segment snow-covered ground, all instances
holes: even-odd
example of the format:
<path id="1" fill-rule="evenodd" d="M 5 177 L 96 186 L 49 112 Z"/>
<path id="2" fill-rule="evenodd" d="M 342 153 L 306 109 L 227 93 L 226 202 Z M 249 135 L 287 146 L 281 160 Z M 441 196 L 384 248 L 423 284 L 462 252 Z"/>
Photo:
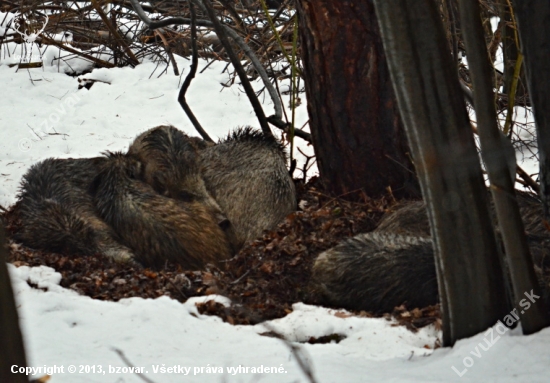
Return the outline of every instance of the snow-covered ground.
<path id="1" fill-rule="evenodd" d="M 548 382 L 550 350 L 550 328 L 532 336 L 521 336 L 517 330 L 504 332 L 504 326 L 498 326 L 485 333 L 459 342 L 451 349 L 445 348 L 433 349 L 439 335 L 433 325 L 414 333 L 385 319 L 352 317 L 343 310 L 331 310 L 297 303 L 288 317 L 255 326 L 232 326 L 215 317 L 199 315 L 194 303 L 208 298 L 192 298 L 183 304 L 168 298 L 149 299 L 131 298 L 115 303 L 94 300 L 58 286 L 61 275 L 47 267 L 28 268 L 9 265 L 31 367 L 59 368 L 50 382 L 142 382 L 135 374 L 119 369 L 128 367 L 115 350 L 120 350 L 133 366 L 154 382 L 308 382 L 298 365 L 295 356 L 281 340 L 260 334 L 274 331 L 292 342 L 305 342 L 311 337 L 338 334 L 347 337 L 337 344 L 302 344 L 300 353 L 312 368 L 318 382 L 501 382 Z M 226 298 L 214 297 L 223 304 Z"/>
<path id="2" fill-rule="evenodd" d="M 502 326 L 457 343 L 453 349 L 434 349 L 441 334 L 432 326 L 413 333 L 384 319 L 351 317 L 344 311 L 330 310 L 298 303 L 287 317 L 258 326 L 232 326 L 215 317 L 199 315 L 193 303 L 207 298 L 194 298 L 183 304 L 167 298 L 151 300 L 135 298 L 114 302 L 95 301 L 59 286 L 60 275 L 45 267 L 32 268 L 9 265 L 31 367 L 47 368 L 45 372 L 53 372 L 51 382 L 142 382 L 141 378 L 130 372 L 117 370 L 126 365 L 114 349 L 122 351 L 125 357 L 149 379 L 156 382 L 308 382 L 293 354 L 281 340 L 260 334 L 274 331 L 294 342 L 303 342 L 312 337 L 335 334 L 346 336 L 339 344 L 304 344 L 300 347 L 318 382 L 547 382 L 550 371 L 550 328 L 526 338 L 517 331 L 503 333 Z M 21 177 L 31 164 L 49 157 L 94 157 L 106 150 L 124 150 L 138 133 L 160 124 L 172 124 L 192 135 L 197 135 L 176 101 L 180 79 L 169 73 L 158 77 L 164 68 L 147 62 L 135 68 L 100 69 L 79 77 L 98 80 L 90 89 L 78 89 L 78 79 L 64 74 L 65 64 L 53 64 L 54 53 L 47 53 L 49 61 L 44 68 L 17 71 L 7 66 L 11 58 L 0 62 L 0 204 L 6 207 L 15 202 L 17 189 Z M 212 136 L 222 137 L 237 126 L 258 125 L 247 98 L 237 87 L 225 88 L 219 85 L 228 81 L 228 74 L 222 73 L 225 63 L 216 62 L 198 75 L 188 92 L 187 98 L 197 117 Z M 297 126 L 308 121 L 304 102 L 298 109 Z M 189 61 L 178 58 L 179 67 L 187 73 Z M 271 113 L 270 101 L 264 99 L 265 108 Z M 199 72 L 207 63 L 200 61 Z"/>
<path id="3" fill-rule="evenodd" d="M 43 69 L 21 70 L 0 64 L 0 205 L 7 206 L 15 202 L 15 196 L 21 177 L 31 164 L 49 157 L 69 158 L 98 156 L 104 151 L 125 150 L 133 138 L 144 130 L 163 124 L 171 124 L 191 135 L 198 135 L 177 101 L 179 87 L 184 78 L 175 77 L 169 68 L 168 73 L 158 77 L 165 67 L 149 62 L 134 68 L 98 69 L 79 78 L 99 80 L 89 89 L 83 88 L 78 90 L 78 78 L 59 73 L 57 66 L 47 66 Z M 229 88 L 221 86 L 230 80 L 228 73 L 222 73 L 227 63 L 215 62 L 195 78 L 187 93 L 188 102 L 204 128 L 214 139 L 226 136 L 232 129 L 247 125 L 259 127 L 256 117 L 245 94 L 235 86 Z M 307 120 L 307 112 L 305 103 L 297 108 L 297 126 L 302 126 Z M 260 96 L 267 114 L 273 114 L 273 108 L 266 94 Z M 178 63 L 185 76 L 190 62 L 179 58 Z M 301 139 L 296 139 L 302 150 L 309 154 L 313 153 L 312 148 L 305 145 Z M 200 60 L 199 73 L 208 62 Z M 261 90 L 261 84 L 256 81 L 255 86 Z M 288 96 L 285 96 L 285 106 L 288 107 Z"/>

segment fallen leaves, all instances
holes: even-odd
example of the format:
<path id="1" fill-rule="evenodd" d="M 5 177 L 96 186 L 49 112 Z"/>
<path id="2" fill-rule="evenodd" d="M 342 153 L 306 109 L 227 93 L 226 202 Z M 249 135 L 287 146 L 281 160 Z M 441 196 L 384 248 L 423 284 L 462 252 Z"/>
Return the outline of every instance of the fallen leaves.
<path id="1" fill-rule="evenodd" d="M 85 256 L 50 253 L 32 250 L 11 241 L 9 261 L 17 266 L 33 266 L 46 265 L 62 274 L 61 285 L 96 299 L 114 301 L 131 297 L 156 298 L 164 295 L 183 302 L 190 297 L 214 294 L 222 294 L 232 299 L 233 303 L 230 307 L 211 301 L 196 305 L 201 314 L 216 315 L 231 324 L 254 324 L 265 320 L 283 317 L 292 311 L 292 304 L 298 302 L 315 303 L 308 286 L 313 262 L 319 253 L 334 246 L 342 240 L 373 229 L 385 211 L 392 202 L 388 199 L 365 200 L 360 203 L 347 201 L 325 195 L 315 178 L 306 185 L 297 184 L 300 210 L 292 214 L 274 230 L 267 232 L 261 237 L 245 246 L 235 257 L 227 261 L 221 269 L 212 266 L 204 271 L 183 270 L 179 265 L 168 264 L 161 270 L 153 270 L 134 265 L 116 263 L 102 256 Z M 428 324 L 440 325 L 439 309 L 435 307 L 409 311 L 403 307 L 398 307 L 393 313 L 398 323 L 405 326 L 413 331 Z M 7 221 L 7 232 L 12 235 L 20 226 L 16 206 L 2 216 Z M 333 315 L 343 318 L 353 315 L 371 317 L 370 313 L 337 311 Z M 330 342 L 339 340 L 330 338 L 313 340 L 312 342 Z"/>

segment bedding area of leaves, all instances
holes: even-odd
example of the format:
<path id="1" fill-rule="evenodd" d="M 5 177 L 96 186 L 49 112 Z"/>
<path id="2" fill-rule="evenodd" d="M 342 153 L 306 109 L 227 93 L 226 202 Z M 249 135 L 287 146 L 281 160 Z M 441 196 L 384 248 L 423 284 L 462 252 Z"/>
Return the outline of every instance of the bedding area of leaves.
<path id="1" fill-rule="evenodd" d="M 247 245 L 221 268 L 211 267 L 204 271 L 183 270 L 177 265 L 168 264 L 161 270 L 144 269 L 138 265 L 119 264 L 100 255 L 92 256 L 50 253 L 31 249 L 9 240 L 9 261 L 17 266 L 49 266 L 62 274 L 61 285 L 96 299 L 116 301 L 131 297 L 154 298 L 165 295 L 183 302 L 190 297 L 219 294 L 229 297 L 233 303 L 228 307 L 214 301 L 197 304 L 199 311 L 204 314 L 215 315 L 232 324 L 254 324 L 266 320 L 282 317 L 292 311 L 292 304 L 298 302 L 315 303 L 307 290 L 314 260 L 321 252 L 334 246 L 343 239 L 374 229 L 386 209 L 395 203 L 391 196 L 375 200 L 361 195 L 353 202 L 329 196 L 324 192 L 317 179 L 313 178 L 307 185 L 297 183 L 299 210 L 290 215 L 274 230 L 267 232 L 260 238 Z M 385 317 L 393 317 L 412 330 L 439 321 L 439 311 L 436 306 L 408 311 L 405 307 L 399 307 Z M 6 223 L 8 237 L 12 236 L 21 226 L 17 204 L 2 216 Z M 364 312 L 352 312 L 352 315 L 372 316 Z"/>

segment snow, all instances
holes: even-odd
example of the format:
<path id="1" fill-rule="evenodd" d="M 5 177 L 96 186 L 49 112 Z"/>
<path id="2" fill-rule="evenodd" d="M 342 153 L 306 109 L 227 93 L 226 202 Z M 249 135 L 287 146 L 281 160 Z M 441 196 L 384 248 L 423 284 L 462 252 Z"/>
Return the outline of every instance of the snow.
<path id="1" fill-rule="evenodd" d="M 228 299 L 219 296 L 193 298 L 182 304 L 169 298 L 148 299 L 134 298 L 113 302 L 98 301 L 59 286 L 60 274 L 45 266 L 32 268 L 24 266 L 17 268 L 10 264 L 9 269 L 16 296 L 30 367 L 64 366 L 64 373 L 54 374 L 51 382 L 141 382 L 140 378 L 131 373 L 117 373 L 115 368 L 127 366 L 114 350 L 121 350 L 133 366 L 142 368 L 145 375 L 156 382 L 308 382 L 287 345 L 277 338 L 261 335 L 273 331 L 292 342 L 303 342 L 312 337 L 335 334 L 346 336 L 337 344 L 300 344 L 300 354 L 309 362 L 319 382 L 503 382 L 547 382 L 550 334 L 550 328 L 530 336 L 520 336 L 518 329 L 504 332 L 502 326 L 460 341 L 451 349 L 433 349 L 440 334 L 432 325 L 414 333 L 385 319 L 355 317 L 343 310 L 334 310 L 297 303 L 293 307 L 294 311 L 284 318 L 253 326 L 232 326 L 215 317 L 200 315 L 195 306 L 196 302 L 213 299 L 226 304 Z M 276 368 L 277 373 L 250 373 L 250 367 Z M 161 373 L 161 369 L 175 366 L 183 372 Z M 88 370 L 95 365 L 96 373 L 78 373 L 87 366 Z M 77 367 L 77 373 L 68 373 L 69 366 Z M 186 376 L 184 367 L 191 368 Z"/>
<path id="2" fill-rule="evenodd" d="M 496 326 L 492 331 L 497 341 L 488 349 L 487 342 L 492 342 L 487 333 L 459 341 L 454 348 L 434 349 L 442 334 L 431 325 L 415 333 L 386 319 L 358 317 L 346 312 L 296 303 L 293 312 L 284 318 L 253 326 L 232 326 L 215 317 L 199 315 L 195 302 L 211 299 L 227 304 L 225 297 L 192 298 L 183 304 L 165 297 L 156 299 L 131 298 L 115 302 L 98 301 L 59 286 L 60 274 L 47 267 L 18 267 L 8 265 L 14 288 L 30 366 L 48 370 L 63 367 L 63 373 L 54 373 L 50 382 L 142 382 L 141 378 L 128 371 L 117 372 L 118 367 L 128 367 L 115 350 L 120 350 L 135 367 L 142 367 L 145 376 L 155 382 L 308 382 L 288 344 L 266 334 L 276 332 L 300 347 L 300 354 L 312 368 L 318 382 L 500 382 L 548 382 L 550 328 L 530 336 L 520 336 L 518 329 L 499 334 Z M 67 158 L 96 156 L 107 150 L 124 150 L 138 133 L 161 124 L 172 124 L 192 135 L 197 135 L 176 100 L 181 80 L 162 64 L 147 62 L 133 68 L 96 69 L 87 74 L 72 78 L 64 73 L 76 68 L 89 68 L 90 64 L 79 58 L 67 58 L 67 52 L 41 50 L 44 68 L 18 71 L 3 46 L 0 56 L 0 205 L 7 207 L 14 203 L 20 178 L 32 164 L 49 157 Z M 239 126 L 258 124 L 246 96 L 236 87 L 222 87 L 229 79 L 223 62 L 215 62 L 201 74 L 207 63 L 201 59 L 197 75 L 187 94 L 188 102 L 206 130 L 217 139 Z M 333 334 L 345 336 L 339 343 L 315 344 L 302 343 L 309 339 Z M 305 102 L 297 109 L 297 127 L 308 121 Z M 78 89 L 78 78 L 99 80 L 89 89 Z M 189 61 L 178 57 L 178 67 L 187 74 Z M 265 92 L 261 99 L 268 114 L 273 110 Z M 284 95 L 284 106 L 288 109 L 289 97 Z M 309 154 L 312 148 L 298 143 Z M 70 366 L 76 366 L 76 373 L 67 372 Z M 254 82 L 255 89 L 261 89 L 261 84 Z M 41 370 L 34 377 L 45 375 Z"/>
<path id="3" fill-rule="evenodd" d="M 198 136 L 177 101 L 179 87 L 183 79 L 173 75 L 172 69 L 168 68 L 168 74 L 159 75 L 164 71 L 166 65 L 147 62 L 134 68 L 98 69 L 77 78 L 58 72 L 57 64 L 50 65 L 45 62 L 45 69 L 19 70 L 0 64 L 0 83 L 2 87 L 0 99 L 0 205 L 8 206 L 14 203 L 20 179 L 31 164 L 49 157 L 70 158 L 98 156 L 105 151 L 125 150 L 133 138 L 141 132 L 158 125 L 171 124 L 191 135 Z M 198 73 L 187 93 L 186 98 L 197 118 L 213 139 L 221 138 L 237 127 L 249 125 L 259 128 L 256 117 L 245 94 L 236 87 L 222 87 L 229 79 L 227 72 L 222 73 L 227 63 L 217 61 L 200 74 L 207 62 L 200 60 Z M 304 102 L 297 110 L 296 126 L 302 126 L 307 120 L 306 106 Z M 90 89 L 78 89 L 78 78 L 98 80 Z M 265 92 L 260 96 L 267 114 L 274 113 L 271 102 Z M 187 74 L 189 61 L 178 58 L 178 67 Z M 313 150 L 297 138 L 298 145 L 305 153 L 313 154 Z M 286 109 L 289 104 L 289 96 L 283 96 Z M 255 82 L 255 87 L 261 89 L 259 82 Z M 71 67 L 80 66 L 72 62 Z M 314 168 L 309 175 L 316 174 Z"/>

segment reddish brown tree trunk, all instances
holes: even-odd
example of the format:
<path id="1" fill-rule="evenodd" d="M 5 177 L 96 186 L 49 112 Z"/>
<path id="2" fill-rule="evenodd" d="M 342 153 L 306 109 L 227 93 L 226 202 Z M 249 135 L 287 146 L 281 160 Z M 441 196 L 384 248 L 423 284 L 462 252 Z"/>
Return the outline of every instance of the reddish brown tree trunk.
<path id="1" fill-rule="evenodd" d="M 406 139 L 399 116 L 397 104 L 391 83 L 372 1 L 298 0 L 297 5 L 299 19 L 300 37 L 311 131 L 321 179 L 338 195 L 349 193 L 360 189 L 372 197 L 384 195 L 389 185 L 396 196 L 418 196 L 420 192 L 408 151 Z"/>

